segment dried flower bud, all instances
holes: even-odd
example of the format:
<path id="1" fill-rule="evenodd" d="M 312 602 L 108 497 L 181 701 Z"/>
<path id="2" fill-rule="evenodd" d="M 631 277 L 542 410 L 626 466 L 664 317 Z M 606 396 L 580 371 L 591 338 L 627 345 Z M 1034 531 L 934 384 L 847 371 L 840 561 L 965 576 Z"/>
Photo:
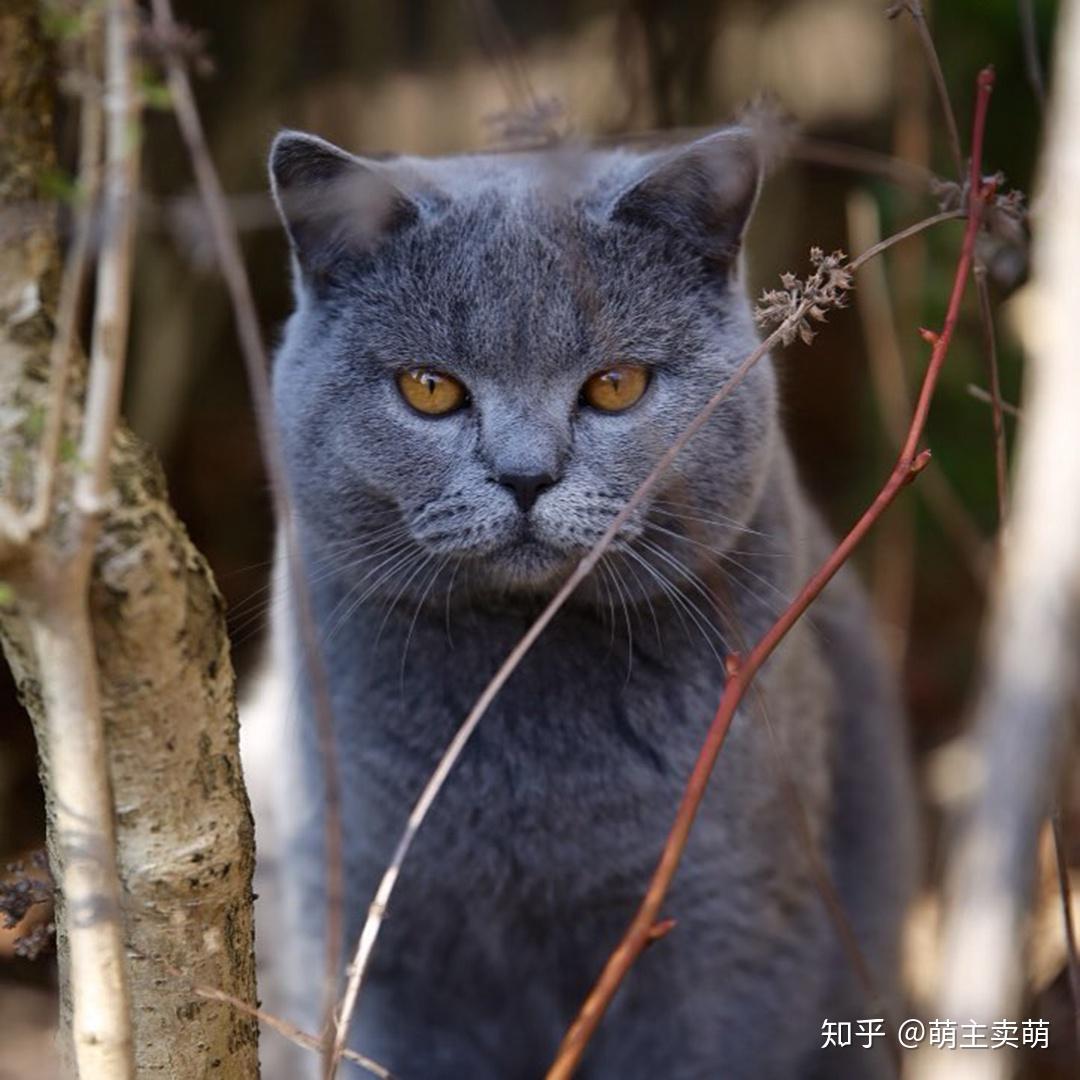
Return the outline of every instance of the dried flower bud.
<path id="1" fill-rule="evenodd" d="M 851 273 L 846 264 L 846 255 L 840 250 L 826 256 L 821 248 L 814 247 L 809 250 L 813 271 L 805 282 L 789 271 L 781 274 L 782 289 L 764 291 L 755 310 L 755 319 L 762 327 L 778 327 L 782 344 L 789 345 L 798 337 L 809 346 L 816 335 L 810 321 L 825 322 L 828 309 L 846 306 L 846 294 L 853 286 Z"/>

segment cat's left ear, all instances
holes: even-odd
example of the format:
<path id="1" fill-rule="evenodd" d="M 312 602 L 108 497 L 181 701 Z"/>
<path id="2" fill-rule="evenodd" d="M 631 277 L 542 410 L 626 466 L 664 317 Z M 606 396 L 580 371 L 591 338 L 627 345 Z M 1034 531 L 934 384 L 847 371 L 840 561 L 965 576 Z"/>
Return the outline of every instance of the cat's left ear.
<path id="1" fill-rule="evenodd" d="M 658 153 L 647 164 L 645 173 L 616 199 L 611 218 L 639 226 L 671 230 L 696 247 L 709 262 L 728 268 L 734 263 L 761 186 L 762 158 L 756 139 L 748 129 L 736 127 L 715 133 L 679 149 Z"/>

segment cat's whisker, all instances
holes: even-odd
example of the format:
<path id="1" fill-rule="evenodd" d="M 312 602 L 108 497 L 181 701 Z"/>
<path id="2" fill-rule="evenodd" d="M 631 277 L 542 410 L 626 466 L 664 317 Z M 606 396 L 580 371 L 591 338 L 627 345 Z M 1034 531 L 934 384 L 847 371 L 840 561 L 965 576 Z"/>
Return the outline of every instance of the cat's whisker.
<path id="1" fill-rule="evenodd" d="M 339 609 L 344 601 L 358 592 L 360 592 L 333 624 L 327 636 L 327 645 L 331 642 L 341 628 L 365 600 L 395 576 L 400 568 L 407 563 L 414 549 L 414 545 L 410 543 L 399 547 L 394 553 L 368 572 L 361 581 L 351 588 L 346 597 L 335 606 L 335 612 Z M 385 567 L 389 562 L 390 566 L 365 589 L 361 590 L 362 584 Z"/>
<path id="2" fill-rule="evenodd" d="M 653 500 L 649 507 L 664 516 L 697 522 L 742 533 L 759 536 L 767 540 L 775 539 L 771 534 L 753 528 L 716 512 L 710 514 L 701 507 L 668 502 L 663 500 Z"/>
<path id="3" fill-rule="evenodd" d="M 451 629 L 451 598 L 454 586 L 459 572 L 462 566 L 465 562 L 465 556 L 459 556 L 452 572 L 450 580 L 448 584 L 445 600 L 445 622 L 448 645 L 451 651 L 454 647 Z"/>
<path id="4" fill-rule="evenodd" d="M 415 610 L 409 625 L 403 647 L 399 673 L 400 691 L 404 698 L 404 689 L 406 665 L 409 648 L 419 616 L 436 580 L 450 562 L 452 555 L 446 555 L 437 565 L 423 589 L 417 602 Z M 428 561 L 435 556 L 429 556 Z"/>
<path id="5" fill-rule="evenodd" d="M 648 608 L 653 625 L 658 646 L 663 652 L 663 644 L 659 621 L 652 600 L 649 589 L 642 584 L 642 580 L 635 565 L 624 561 L 623 565 L 627 572 L 632 575 L 634 581 L 637 585 Z M 610 557 L 614 558 L 624 556 L 626 552 L 624 547 L 620 546 Z"/>
<path id="6" fill-rule="evenodd" d="M 601 608 L 601 623 L 607 621 L 609 628 L 609 639 L 608 650 L 609 654 L 614 649 L 616 621 L 615 617 L 613 593 L 609 580 L 609 574 L 605 559 L 601 559 L 596 566 L 598 584 L 602 586 L 609 607 L 610 619 L 605 619 L 605 614 Z"/>
<path id="7" fill-rule="evenodd" d="M 658 553 L 662 553 L 667 560 L 678 565 L 700 594 L 707 599 L 726 629 L 733 637 L 739 650 L 744 651 L 749 647 L 737 614 L 722 602 L 716 588 L 706 581 L 675 553 L 650 544 Z M 737 583 L 732 573 L 720 562 L 711 559 L 709 565 L 725 584 Z M 758 595 L 757 598 L 771 616 L 778 616 L 783 609 L 779 606 Z M 675 539 L 689 540 L 690 538 L 671 533 Z"/>
<path id="8" fill-rule="evenodd" d="M 772 616 L 778 616 L 790 601 L 776 585 L 740 562 L 728 552 L 709 547 L 691 538 L 652 523 L 650 527 L 667 535 L 676 540 L 692 544 L 712 556 L 710 561 L 713 568 L 730 581 L 732 576 L 726 568 L 713 560 L 718 559 L 730 563 L 778 595 L 783 603 L 775 604 L 759 596 L 758 598 Z M 687 573 L 694 573 L 687 566 Z"/>
<path id="9" fill-rule="evenodd" d="M 392 600 L 385 606 L 385 610 L 376 635 L 373 650 L 377 650 L 383 633 L 390 618 L 397 606 L 403 598 L 410 585 L 429 563 L 436 557 L 434 553 L 429 553 L 420 560 L 399 587 Z"/>
<path id="10" fill-rule="evenodd" d="M 689 616 L 695 627 L 702 636 L 718 663 L 722 663 L 722 658 L 711 639 L 710 630 L 719 637 L 723 648 L 727 651 L 722 634 L 707 620 L 702 621 L 692 608 L 687 605 L 686 598 L 680 589 L 666 577 L 661 570 L 632 548 L 625 548 L 626 553 L 630 555 L 649 573 L 672 602 L 673 608 L 688 638 L 693 636 L 683 614 L 684 610 Z"/>
<path id="11" fill-rule="evenodd" d="M 230 609 L 228 619 L 235 641 L 240 642 L 234 635 L 241 634 L 255 622 L 259 622 L 264 614 L 283 601 L 281 596 L 266 596 L 273 590 L 273 582 L 269 581 Z M 309 586 L 322 582 L 381 554 L 385 546 L 378 551 L 353 559 L 348 558 L 351 552 L 339 552 L 334 555 L 317 556 L 309 561 L 315 565 L 322 564 L 318 569 L 305 575 Z M 384 543 L 397 542 L 397 535 Z M 403 528 L 400 532 L 401 539 L 408 533 Z"/>
<path id="12" fill-rule="evenodd" d="M 640 542 L 650 551 L 669 565 L 678 574 L 682 575 L 690 586 L 697 591 L 716 612 L 719 617 L 723 620 L 724 614 L 718 603 L 714 593 L 695 571 L 682 561 L 661 547 L 643 537 Z M 684 599 L 708 622 L 708 618 L 701 610 L 695 601 L 683 592 Z M 731 652 L 730 647 L 723 633 L 717 627 L 716 631 L 726 652 Z"/>
<path id="13" fill-rule="evenodd" d="M 629 683 L 631 677 L 633 664 L 633 634 L 629 608 L 623 582 L 614 563 L 609 561 L 607 566 L 612 576 L 613 583 L 618 593 L 622 608 L 628 637 L 627 656 L 627 671 L 625 684 Z"/>
<path id="14" fill-rule="evenodd" d="M 352 555 L 376 543 L 388 543 L 392 539 L 408 534 L 408 529 L 398 522 L 394 527 L 383 530 L 378 530 L 361 540 L 354 538 L 328 542 L 324 547 L 332 546 L 338 549 L 333 551 L 322 550 L 305 557 L 310 571 L 307 576 L 309 582 L 314 583 L 337 571 L 352 565 L 349 560 Z M 271 580 L 232 606 L 229 613 L 231 618 L 243 613 L 254 599 L 261 596 L 273 588 L 273 581 Z M 387 536 L 387 531 L 394 535 Z"/>
<path id="15" fill-rule="evenodd" d="M 223 572 L 216 572 L 215 576 L 218 581 L 229 580 L 239 575 L 257 570 L 263 570 L 271 567 L 275 564 L 276 556 L 252 563 Z M 351 545 L 358 542 L 352 539 L 342 539 L 335 541 L 326 541 L 323 546 Z M 365 543 L 382 530 L 377 530 L 373 533 L 369 532 L 365 534 L 365 540 L 360 543 Z M 308 556 L 310 562 L 318 561 L 322 556 Z M 260 593 L 273 586 L 268 584 L 255 592 Z"/>
<path id="16" fill-rule="evenodd" d="M 656 582 L 667 597 L 671 599 L 669 591 L 670 585 L 665 576 L 661 574 L 636 551 L 630 547 L 620 548 L 620 553 L 633 559 L 636 564 L 644 567 L 652 579 Z M 674 606 L 673 609 L 679 620 L 684 632 L 687 636 L 691 636 L 689 626 L 686 622 L 680 607 Z"/>
<path id="17" fill-rule="evenodd" d="M 346 596 L 341 599 L 329 613 L 326 621 L 331 622 L 352 594 L 390 561 L 410 549 L 412 545 L 407 538 L 389 543 L 378 551 L 320 576 L 316 581 L 335 576 L 335 574 L 372 558 L 382 558 L 380 562 L 371 568 L 347 591 Z M 337 629 L 338 623 L 332 621 L 331 626 L 331 634 Z"/>
<path id="18" fill-rule="evenodd" d="M 743 554 L 753 557 L 788 557 L 779 551 L 763 551 L 743 549 L 723 548 L 707 544 L 699 539 L 686 533 L 682 533 L 653 521 L 648 521 L 645 526 L 646 531 L 653 530 L 662 533 L 675 539 L 689 543 L 720 558 L 726 558 L 733 554 Z"/>

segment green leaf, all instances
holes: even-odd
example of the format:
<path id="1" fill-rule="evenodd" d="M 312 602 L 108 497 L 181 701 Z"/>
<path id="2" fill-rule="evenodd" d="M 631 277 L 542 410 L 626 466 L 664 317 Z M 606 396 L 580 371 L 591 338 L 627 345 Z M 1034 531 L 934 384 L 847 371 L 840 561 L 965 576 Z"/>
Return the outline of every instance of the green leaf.
<path id="1" fill-rule="evenodd" d="M 74 204 L 80 196 L 80 189 L 76 178 L 61 169 L 51 168 L 43 171 L 38 178 L 38 185 L 42 196 L 47 199 L 52 199 L 68 204 Z"/>
<path id="2" fill-rule="evenodd" d="M 42 14 L 42 24 L 46 34 L 53 39 L 61 41 L 72 41 L 86 34 L 88 24 L 86 14 L 54 0 L 45 4 Z"/>
<path id="3" fill-rule="evenodd" d="M 145 108 L 159 110 L 171 110 L 173 105 L 170 89 L 167 84 L 145 70 L 140 77 L 139 88 Z"/>
<path id="4" fill-rule="evenodd" d="M 34 440 L 39 438 L 44 430 L 45 420 L 45 410 L 43 405 L 35 405 L 30 409 L 22 423 L 23 434 L 29 439 Z"/>

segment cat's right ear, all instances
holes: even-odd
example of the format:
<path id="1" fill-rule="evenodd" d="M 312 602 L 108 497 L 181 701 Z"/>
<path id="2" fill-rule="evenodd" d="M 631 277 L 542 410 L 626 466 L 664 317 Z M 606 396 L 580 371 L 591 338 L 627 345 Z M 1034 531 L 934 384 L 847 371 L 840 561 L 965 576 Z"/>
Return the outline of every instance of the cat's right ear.
<path id="1" fill-rule="evenodd" d="M 382 163 L 364 161 L 319 137 L 288 130 L 279 133 L 272 144 L 269 163 L 272 192 L 302 273 L 315 282 L 325 277 L 344 256 L 368 253 L 387 237 L 415 223 L 421 214 L 418 204 L 394 183 Z"/>
<path id="2" fill-rule="evenodd" d="M 713 265 L 730 269 L 735 265 L 745 231 L 761 187 L 763 161 L 758 139 L 748 127 L 727 128 L 675 150 L 663 151 L 645 159 L 643 173 L 617 198 L 611 217 L 638 227 L 659 229 L 679 235 Z"/>

